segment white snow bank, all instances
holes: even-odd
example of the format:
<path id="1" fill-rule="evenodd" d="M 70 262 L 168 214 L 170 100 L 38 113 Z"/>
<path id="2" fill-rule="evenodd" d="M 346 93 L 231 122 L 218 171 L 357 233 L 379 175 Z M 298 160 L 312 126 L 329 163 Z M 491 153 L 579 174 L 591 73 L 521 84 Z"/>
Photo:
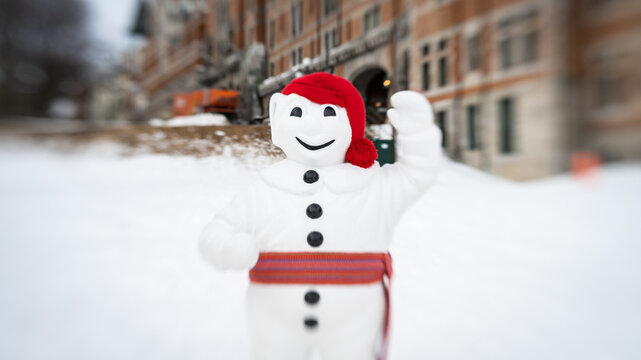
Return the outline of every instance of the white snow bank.
<path id="1" fill-rule="evenodd" d="M 247 273 L 219 273 L 206 266 L 197 255 L 196 240 L 201 229 L 234 194 L 256 179 L 256 173 L 228 156 L 200 159 L 149 154 L 124 158 L 98 152 L 62 156 L 35 148 L 4 145 L 0 146 L 0 359 L 250 359 L 243 301 L 247 280 Z M 435 186 L 410 209 L 400 223 L 392 250 L 396 272 L 393 281 L 393 322 L 390 359 L 639 359 L 638 335 L 641 331 L 641 264 L 641 227 L 638 217 L 641 200 L 641 163 L 606 168 L 598 182 L 583 184 L 565 176 L 522 185 L 496 179 L 461 165 L 447 164 Z"/>
<path id="2" fill-rule="evenodd" d="M 229 123 L 226 117 L 221 114 L 204 113 L 188 116 L 180 116 L 172 118 L 168 120 L 156 119 L 149 120 L 149 125 L 156 127 L 170 127 L 193 126 L 205 126 L 224 125 L 228 125 Z"/>
<path id="3" fill-rule="evenodd" d="M 393 127 L 388 122 L 384 124 L 368 125 L 365 130 L 366 136 L 373 139 L 388 140 L 393 140 Z"/>

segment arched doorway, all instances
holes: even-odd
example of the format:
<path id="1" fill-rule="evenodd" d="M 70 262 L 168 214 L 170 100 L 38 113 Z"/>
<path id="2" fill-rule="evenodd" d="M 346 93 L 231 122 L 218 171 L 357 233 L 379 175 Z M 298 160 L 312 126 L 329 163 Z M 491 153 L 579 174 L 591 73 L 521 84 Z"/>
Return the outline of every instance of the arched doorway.
<path id="1" fill-rule="evenodd" d="M 352 83 L 360 93 L 364 100 L 366 111 L 367 124 L 373 125 L 385 123 L 386 117 L 386 111 L 388 107 L 387 101 L 390 82 L 387 77 L 386 71 L 379 67 L 371 67 L 360 72 L 352 79 Z"/>
<path id="2" fill-rule="evenodd" d="M 386 112 L 388 108 L 388 94 L 391 82 L 388 78 L 385 70 L 379 67 L 374 66 L 357 73 L 352 82 L 361 95 L 365 103 L 366 115 L 366 127 L 365 136 L 372 140 L 378 152 L 378 161 L 381 165 L 394 162 L 394 153 L 393 130 L 390 124 L 386 124 Z"/>

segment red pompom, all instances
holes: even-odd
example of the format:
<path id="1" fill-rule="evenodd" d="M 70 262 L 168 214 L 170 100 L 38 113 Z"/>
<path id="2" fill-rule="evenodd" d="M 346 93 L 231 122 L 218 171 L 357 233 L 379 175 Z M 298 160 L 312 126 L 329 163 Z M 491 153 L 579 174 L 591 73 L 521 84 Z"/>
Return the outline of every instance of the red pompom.
<path id="1" fill-rule="evenodd" d="M 377 151 L 374 145 L 370 140 L 365 138 L 360 139 L 352 142 L 349 147 L 346 153 L 345 157 L 345 161 L 357 166 L 364 168 L 368 168 L 373 165 L 377 157 Z"/>

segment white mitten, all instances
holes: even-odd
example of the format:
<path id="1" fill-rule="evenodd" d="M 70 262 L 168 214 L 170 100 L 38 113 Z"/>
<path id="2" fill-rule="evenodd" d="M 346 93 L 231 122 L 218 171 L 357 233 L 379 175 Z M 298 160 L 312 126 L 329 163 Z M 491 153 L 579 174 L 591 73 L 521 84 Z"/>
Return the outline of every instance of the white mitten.
<path id="1" fill-rule="evenodd" d="M 430 104 L 427 100 L 424 95 L 413 91 L 401 91 L 395 94 L 389 99 L 394 109 L 389 109 L 387 113 L 391 123 L 398 132 L 402 134 L 411 134 L 417 131 L 424 131 L 432 128 L 434 122 L 432 109 Z"/>
<path id="2" fill-rule="evenodd" d="M 254 239 L 250 234 L 241 232 L 232 233 L 228 233 L 217 227 L 212 223 L 203 232 L 200 237 L 199 242 L 200 252 L 202 257 L 216 268 L 223 270 L 227 269 L 238 270 L 243 270 L 252 268 L 257 262 L 259 254 L 259 250 Z"/>

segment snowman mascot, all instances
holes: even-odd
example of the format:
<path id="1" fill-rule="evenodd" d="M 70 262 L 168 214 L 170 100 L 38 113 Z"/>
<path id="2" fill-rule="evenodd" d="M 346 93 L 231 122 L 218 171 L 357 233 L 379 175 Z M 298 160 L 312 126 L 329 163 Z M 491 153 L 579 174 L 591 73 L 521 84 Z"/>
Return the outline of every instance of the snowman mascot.
<path id="1" fill-rule="evenodd" d="M 229 205 L 217 214 L 201 235 L 199 245 L 203 258 L 218 269 L 249 269 L 250 284 L 247 296 L 247 307 L 254 353 L 257 359 L 290 360 L 308 360 L 315 351 L 325 360 L 370 360 L 385 358 L 389 323 L 389 281 L 391 265 L 388 249 L 395 225 L 403 212 L 434 180 L 441 157 L 441 133 L 434 124 L 431 106 L 423 95 L 408 90 L 393 94 L 387 115 L 397 132 L 397 163 L 381 167 L 375 160 L 377 156 L 373 143 L 364 138 L 365 118 L 364 103 L 357 90 L 346 79 L 327 73 L 315 73 L 295 79 L 281 92 L 271 96 L 269 107 L 273 143 L 285 152 L 287 158 L 261 171 L 259 180 L 235 197 Z"/>

